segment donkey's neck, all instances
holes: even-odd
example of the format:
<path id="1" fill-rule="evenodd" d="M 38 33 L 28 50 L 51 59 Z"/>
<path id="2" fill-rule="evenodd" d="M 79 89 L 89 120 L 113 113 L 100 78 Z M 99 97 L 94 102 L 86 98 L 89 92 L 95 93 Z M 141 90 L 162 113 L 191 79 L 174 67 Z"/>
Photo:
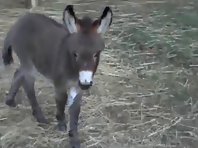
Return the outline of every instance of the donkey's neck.
<path id="1" fill-rule="evenodd" d="M 58 49 L 55 56 L 54 54 L 54 60 L 53 58 L 54 62 L 52 63 L 54 63 L 52 71 L 53 78 L 56 79 L 61 79 L 59 80 L 64 81 L 70 79 L 72 79 L 73 80 L 78 78 L 78 73 L 77 69 L 73 63 L 71 56 L 68 50 L 68 47 L 63 44 L 58 48 L 59 50 Z"/>

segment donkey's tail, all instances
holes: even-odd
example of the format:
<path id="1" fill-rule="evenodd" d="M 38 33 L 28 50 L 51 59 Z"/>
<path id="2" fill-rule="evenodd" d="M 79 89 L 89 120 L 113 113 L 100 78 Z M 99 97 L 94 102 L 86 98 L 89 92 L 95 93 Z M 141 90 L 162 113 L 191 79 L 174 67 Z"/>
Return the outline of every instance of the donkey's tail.
<path id="1" fill-rule="evenodd" d="M 13 63 L 12 50 L 11 46 L 7 47 L 9 48 L 3 49 L 3 51 L 2 56 L 4 65 L 8 65 L 12 63 Z"/>
<path id="2" fill-rule="evenodd" d="M 2 56 L 4 65 L 8 65 L 12 63 L 13 63 L 12 50 L 11 44 L 10 43 L 9 36 L 8 36 L 5 38 L 4 45 L 2 52 Z"/>

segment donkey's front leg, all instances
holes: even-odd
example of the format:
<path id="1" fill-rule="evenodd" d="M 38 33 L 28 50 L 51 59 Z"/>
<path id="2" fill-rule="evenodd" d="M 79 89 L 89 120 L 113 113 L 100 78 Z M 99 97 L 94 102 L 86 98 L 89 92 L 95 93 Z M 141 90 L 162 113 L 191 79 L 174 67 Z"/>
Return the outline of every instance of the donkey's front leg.
<path id="1" fill-rule="evenodd" d="M 69 94 L 68 98 L 69 112 L 70 123 L 69 124 L 70 128 L 69 133 L 70 140 L 70 144 L 72 148 L 80 148 L 80 142 L 78 134 L 78 122 L 80 111 L 81 102 L 82 94 L 81 92 L 77 91 L 77 89 L 73 88 L 71 88 Z"/>
<path id="2" fill-rule="evenodd" d="M 65 112 L 65 107 L 67 100 L 67 92 L 65 88 L 63 87 L 55 86 L 56 94 L 56 98 L 55 96 L 57 110 L 56 114 L 56 118 L 58 122 L 57 126 L 58 130 L 62 131 L 66 131 L 67 129 L 65 115 L 64 110 Z"/>

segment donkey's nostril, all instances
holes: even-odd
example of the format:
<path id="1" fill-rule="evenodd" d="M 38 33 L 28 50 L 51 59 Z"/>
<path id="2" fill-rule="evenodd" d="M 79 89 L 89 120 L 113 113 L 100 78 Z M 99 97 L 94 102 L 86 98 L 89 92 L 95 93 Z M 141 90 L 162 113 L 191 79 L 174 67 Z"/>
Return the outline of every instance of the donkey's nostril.
<path id="1" fill-rule="evenodd" d="M 90 88 L 92 86 L 93 82 L 91 81 L 90 83 L 82 84 L 79 80 L 79 85 L 82 90 L 86 90 Z"/>
<path id="2" fill-rule="evenodd" d="M 91 81 L 90 84 L 91 87 L 93 85 L 93 81 Z"/>

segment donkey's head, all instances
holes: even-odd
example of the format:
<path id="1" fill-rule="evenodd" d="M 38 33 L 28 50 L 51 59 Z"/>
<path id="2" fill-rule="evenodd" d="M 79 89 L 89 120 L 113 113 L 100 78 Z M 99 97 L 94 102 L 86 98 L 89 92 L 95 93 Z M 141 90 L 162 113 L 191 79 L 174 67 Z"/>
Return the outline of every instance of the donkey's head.
<path id="1" fill-rule="evenodd" d="M 68 5 L 65 9 L 63 15 L 63 21 L 66 26 L 66 27 L 70 33 L 69 42 L 68 40 L 69 45 L 69 49 L 70 55 L 74 68 L 78 71 L 79 75 L 79 86 L 83 89 L 87 89 L 91 86 L 92 86 L 93 81 L 93 77 L 97 69 L 97 67 L 99 63 L 100 54 L 101 52 L 105 47 L 104 41 L 101 35 L 105 33 L 109 28 L 111 24 L 112 20 L 112 12 L 110 8 L 106 7 L 103 12 L 99 19 L 97 19 L 94 21 L 89 17 L 86 16 L 81 19 L 78 19 L 75 14 L 73 10 L 73 6 L 72 5 Z"/>

